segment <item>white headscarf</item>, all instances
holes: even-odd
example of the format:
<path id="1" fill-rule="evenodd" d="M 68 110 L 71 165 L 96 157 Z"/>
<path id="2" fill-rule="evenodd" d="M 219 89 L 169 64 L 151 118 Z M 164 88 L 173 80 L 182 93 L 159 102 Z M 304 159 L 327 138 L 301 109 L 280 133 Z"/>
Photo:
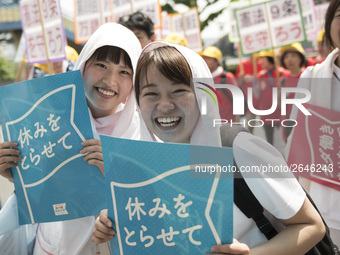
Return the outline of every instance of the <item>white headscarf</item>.
<path id="1" fill-rule="evenodd" d="M 132 31 L 121 25 L 116 23 L 106 23 L 98 28 L 92 35 L 82 50 L 74 67 L 74 70 L 80 70 L 83 76 L 85 64 L 97 49 L 104 46 L 114 46 L 123 49 L 130 57 L 134 72 L 135 72 L 138 58 L 140 54 L 141 50 L 140 42 Z M 91 120 L 94 124 L 99 134 L 104 134 L 116 137 L 132 139 L 139 139 L 140 135 L 139 128 L 140 124 L 138 115 L 134 91 L 132 89 L 125 104 L 121 104 L 117 109 L 115 115 L 119 114 L 118 120 L 115 120 L 116 123 L 112 131 L 108 134 L 107 130 L 112 130 L 113 120 L 112 115 L 101 118 L 94 119 L 91 113 Z"/>
<path id="2" fill-rule="evenodd" d="M 323 107 L 327 109 L 331 109 L 332 104 L 332 100 L 330 100 L 332 97 L 332 91 L 331 86 L 332 88 L 331 78 L 333 77 L 333 73 L 335 68 L 335 62 L 339 54 L 339 49 L 337 48 L 330 53 L 324 61 L 320 64 L 315 65 L 311 72 L 310 86 L 310 90 L 312 95 L 311 99 L 308 103 Z M 325 78 L 325 82 L 321 85 L 320 83 L 321 79 L 319 78 Z"/>
<path id="3" fill-rule="evenodd" d="M 198 87 L 202 87 L 201 84 L 197 83 L 198 79 L 214 88 L 214 83 L 210 71 L 202 57 L 195 52 L 188 48 L 180 45 L 163 42 L 154 42 L 147 45 L 143 50 L 141 56 L 159 47 L 171 46 L 175 48 L 184 56 L 190 67 L 194 81 L 195 93 L 197 102 L 201 110 L 202 97 L 206 98 L 207 108 L 207 115 L 201 115 L 191 136 L 190 144 L 195 145 L 200 145 L 221 147 L 221 140 L 220 136 L 219 125 L 217 127 L 213 127 L 213 119 L 220 119 L 219 110 L 218 105 L 215 105 L 213 99 L 209 97 L 205 91 L 196 88 Z M 142 118 L 141 119 L 141 138 L 142 140 L 163 142 L 161 140 L 148 130 Z M 138 111 L 140 112 L 139 106 Z"/>

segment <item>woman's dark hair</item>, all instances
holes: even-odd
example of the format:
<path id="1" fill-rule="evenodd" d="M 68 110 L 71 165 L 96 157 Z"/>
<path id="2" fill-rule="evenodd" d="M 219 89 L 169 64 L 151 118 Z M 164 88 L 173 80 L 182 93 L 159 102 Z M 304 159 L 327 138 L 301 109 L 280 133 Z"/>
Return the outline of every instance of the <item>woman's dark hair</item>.
<path id="1" fill-rule="evenodd" d="M 340 5 L 340 1 L 338 0 L 331 0 L 331 1 L 328 7 L 325 18 L 325 33 L 324 37 L 328 47 L 330 49 L 335 47 L 334 43 L 331 37 L 331 24 L 333 20 L 335 14 Z"/>
<path id="2" fill-rule="evenodd" d="M 192 76 L 191 69 L 184 56 L 172 46 L 164 46 L 152 50 L 146 53 L 142 56 L 138 62 L 136 71 L 135 80 L 135 90 L 137 102 L 139 105 L 139 97 L 141 89 L 141 81 L 144 77 L 148 82 L 147 71 L 150 65 L 154 64 L 159 71 L 168 79 L 175 82 L 187 84 L 189 87 Z"/>
<path id="3" fill-rule="evenodd" d="M 123 16 L 119 19 L 118 23 L 130 29 L 131 30 L 138 29 L 146 32 L 147 35 L 149 39 L 154 35 L 154 24 L 150 18 L 150 17 L 139 11 L 136 12 L 129 15 Z"/>
<path id="4" fill-rule="evenodd" d="M 91 57 L 87 60 L 86 65 L 89 61 L 93 61 L 95 60 L 100 61 L 109 60 L 111 61 L 115 64 L 119 64 L 121 56 L 123 56 L 124 64 L 133 70 L 132 63 L 130 58 L 128 54 L 122 49 L 118 47 L 112 46 L 102 46 L 95 51 Z"/>
<path id="5" fill-rule="evenodd" d="M 269 62 L 273 65 L 275 65 L 275 62 L 273 57 L 266 56 L 266 57 L 268 61 Z"/>

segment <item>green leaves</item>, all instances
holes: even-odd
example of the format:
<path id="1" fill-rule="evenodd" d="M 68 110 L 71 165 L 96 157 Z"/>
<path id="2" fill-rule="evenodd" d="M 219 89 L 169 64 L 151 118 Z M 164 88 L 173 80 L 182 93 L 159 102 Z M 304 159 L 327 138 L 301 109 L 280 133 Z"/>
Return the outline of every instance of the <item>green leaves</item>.
<path id="1" fill-rule="evenodd" d="M 11 62 L 2 56 L 0 54 L 0 80 L 3 81 L 7 80 L 11 80 L 15 79 L 16 74 L 16 70 L 15 66 L 13 62 Z"/>

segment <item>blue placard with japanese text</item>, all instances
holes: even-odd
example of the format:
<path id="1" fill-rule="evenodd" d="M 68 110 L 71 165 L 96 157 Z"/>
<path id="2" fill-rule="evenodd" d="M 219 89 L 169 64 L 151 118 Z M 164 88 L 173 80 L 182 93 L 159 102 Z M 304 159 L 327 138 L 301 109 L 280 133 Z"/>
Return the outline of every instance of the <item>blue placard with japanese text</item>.
<path id="1" fill-rule="evenodd" d="M 19 220 L 20 224 L 68 220 L 97 214 L 105 207 L 104 178 L 97 166 L 91 166 L 83 160 L 84 155 L 79 153 L 84 147 L 80 144 L 85 140 L 92 139 L 93 135 L 80 71 L 73 71 L 67 73 L 59 74 L 17 83 L 0 87 L 0 101 L 1 109 L 0 114 L 1 128 L 3 132 L 5 141 L 11 141 L 19 143 L 17 149 L 21 151 L 20 155 L 23 159 L 18 166 L 12 169 L 16 193 L 18 200 Z"/>
<path id="2" fill-rule="evenodd" d="M 212 246 L 221 243 L 231 243 L 233 236 L 233 174 L 228 170 L 233 164 L 232 148 L 223 148 L 152 142 L 136 141 L 116 138 L 105 136 L 100 136 L 103 150 L 105 177 L 109 216 L 113 220 L 116 235 L 111 241 L 111 254 L 204 254 L 209 253 Z"/>

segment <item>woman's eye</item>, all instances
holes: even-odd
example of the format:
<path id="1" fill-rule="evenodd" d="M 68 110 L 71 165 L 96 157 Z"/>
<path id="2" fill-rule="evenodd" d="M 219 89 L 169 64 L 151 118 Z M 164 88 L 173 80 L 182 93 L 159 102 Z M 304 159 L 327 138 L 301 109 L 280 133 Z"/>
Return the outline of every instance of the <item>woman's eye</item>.
<path id="1" fill-rule="evenodd" d="M 123 74 L 130 75 L 130 72 L 126 71 L 125 72 L 124 70 L 120 72 Z"/>
<path id="2" fill-rule="evenodd" d="M 145 96 L 157 96 L 157 93 L 153 92 L 148 92 L 143 95 Z"/>
<path id="3" fill-rule="evenodd" d="M 106 65 L 105 65 L 101 63 L 97 63 L 96 65 L 102 68 L 107 69 Z"/>
<path id="4" fill-rule="evenodd" d="M 173 92 L 174 93 L 178 94 L 187 92 L 187 90 L 183 89 L 178 89 Z"/>

